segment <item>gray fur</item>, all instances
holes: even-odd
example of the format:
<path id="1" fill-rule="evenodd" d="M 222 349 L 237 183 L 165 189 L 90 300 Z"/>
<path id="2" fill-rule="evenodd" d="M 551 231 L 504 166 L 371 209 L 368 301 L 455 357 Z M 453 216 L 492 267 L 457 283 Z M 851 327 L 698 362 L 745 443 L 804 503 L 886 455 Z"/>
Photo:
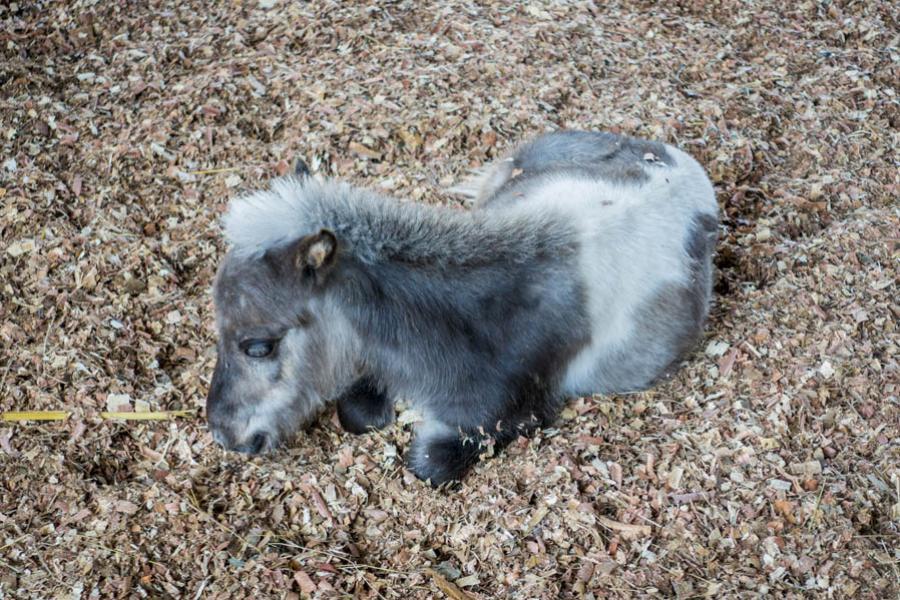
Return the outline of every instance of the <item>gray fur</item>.
<path id="1" fill-rule="evenodd" d="M 572 193 L 598 185 L 600 200 L 586 204 L 602 225 L 605 205 L 618 203 L 619 186 L 663 185 L 651 170 L 675 168 L 676 161 L 664 145 L 605 134 L 566 132 L 540 137 L 486 174 L 490 190 L 481 200 L 485 210 L 463 211 L 398 201 L 340 183 L 290 178 L 233 205 L 224 225 L 231 245 L 213 285 L 219 331 L 219 355 L 208 401 L 210 425 L 221 444 L 250 453 L 275 446 L 328 401 L 341 395 L 341 420 L 362 431 L 369 413 L 376 428 L 391 422 L 383 407 L 384 397 L 410 399 L 425 416 L 407 462 L 417 475 L 436 484 L 459 479 L 488 443 L 500 446 L 536 427 L 552 423 L 566 394 L 588 385 L 594 391 L 624 391 L 648 384 L 665 373 L 688 350 L 702 328 L 708 307 L 716 219 L 714 212 L 698 212 L 675 245 L 682 254 L 659 259 L 682 262 L 685 276 L 662 279 L 616 319 L 626 319 L 628 336 L 614 351 L 592 349 L 602 341 L 603 324 L 593 320 L 605 282 L 585 279 L 604 272 L 587 254 L 584 224 L 570 198 L 567 210 L 556 210 L 542 199 L 548 186 L 572 181 Z M 272 354 L 262 359 L 245 356 L 241 344 L 256 338 L 281 340 Z M 312 250 L 320 239 L 337 239 L 336 249 L 326 257 Z M 681 165 L 700 173 L 699 198 L 709 207 L 709 186 L 698 167 Z M 644 217 L 626 207 L 616 223 Z M 623 276 L 615 266 L 607 287 Z"/>
<path id="2" fill-rule="evenodd" d="M 661 165 L 672 165 L 673 161 L 664 144 L 658 142 L 627 137 L 605 132 L 559 131 L 542 136 L 518 148 L 508 157 L 498 162 L 493 172 L 482 183 L 483 187 L 475 193 L 481 207 L 496 207 L 501 204 L 513 202 L 535 187 L 541 178 L 565 176 L 605 181 L 616 184 L 641 185 L 649 180 L 648 169 Z"/>

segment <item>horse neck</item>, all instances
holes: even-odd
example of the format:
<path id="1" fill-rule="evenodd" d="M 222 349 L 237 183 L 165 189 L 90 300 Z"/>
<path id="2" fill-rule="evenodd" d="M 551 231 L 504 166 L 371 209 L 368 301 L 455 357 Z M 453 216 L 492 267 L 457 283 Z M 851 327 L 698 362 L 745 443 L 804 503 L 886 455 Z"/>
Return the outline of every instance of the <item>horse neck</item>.
<path id="1" fill-rule="evenodd" d="M 572 252 L 571 228 L 551 218 L 514 211 L 497 210 L 464 212 L 415 204 L 392 203 L 381 206 L 355 207 L 356 213 L 333 223 L 339 239 L 346 240 L 330 293 L 359 338 L 362 353 L 374 360 L 431 368 L 450 353 L 486 337 L 485 321 L 498 316 L 484 307 L 485 302 L 497 301 L 497 306 L 513 303 L 521 290 L 538 276 L 537 268 L 545 269 L 550 256 L 562 258 Z"/>

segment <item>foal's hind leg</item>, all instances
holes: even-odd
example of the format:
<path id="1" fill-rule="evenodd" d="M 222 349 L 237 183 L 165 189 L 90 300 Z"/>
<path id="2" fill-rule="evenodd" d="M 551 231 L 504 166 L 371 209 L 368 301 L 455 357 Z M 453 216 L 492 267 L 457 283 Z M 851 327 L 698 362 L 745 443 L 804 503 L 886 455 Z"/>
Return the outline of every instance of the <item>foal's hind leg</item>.
<path id="1" fill-rule="evenodd" d="M 393 422 L 395 417 L 393 403 L 378 387 L 374 379 L 366 374 L 355 381 L 337 400 L 337 412 L 339 420 L 343 428 L 350 433 L 361 434 L 373 429 L 377 430 L 385 428 Z"/>

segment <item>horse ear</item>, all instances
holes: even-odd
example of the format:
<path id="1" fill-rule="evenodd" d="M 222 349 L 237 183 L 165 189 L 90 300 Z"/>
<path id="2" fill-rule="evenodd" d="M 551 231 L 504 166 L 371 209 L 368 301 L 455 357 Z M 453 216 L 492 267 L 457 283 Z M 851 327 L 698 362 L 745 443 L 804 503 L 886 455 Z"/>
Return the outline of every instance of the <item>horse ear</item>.
<path id="1" fill-rule="evenodd" d="M 298 158 L 295 164 L 294 170 L 294 174 L 298 179 L 302 179 L 310 176 L 310 171 L 307 165 L 302 159 Z"/>
<path id="2" fill-rule="evenodd" d="M 333 232 L 323 228 L 320 232 L 306 237 L 301 240 L 295 260 L 296 266 L 304 271 L 310 270 L 318 275 L 324 274 L 335 262 L 337 247 L 337 240 Z"/>

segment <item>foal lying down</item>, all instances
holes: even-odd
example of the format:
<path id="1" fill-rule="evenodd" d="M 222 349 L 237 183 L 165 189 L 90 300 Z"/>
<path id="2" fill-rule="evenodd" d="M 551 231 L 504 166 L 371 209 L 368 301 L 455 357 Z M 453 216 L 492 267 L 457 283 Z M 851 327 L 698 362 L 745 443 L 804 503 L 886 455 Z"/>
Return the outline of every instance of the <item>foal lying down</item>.
<path id="1" fill-rule="evenodd" d="M 354 434 L 387 426 L 394 419 L 393 398 L 408 399 L 423 415 L 406 458 L 412 472 L 435 485 L 460 479 L 487 447 L 500 448 L 518 436 L 553 422 L 567 397 L 602 392 L 622 392 L 643 389 L 670 372 L 698 338 L 707 315 L 711 289 L 711 259 L 716 238 L 717 206 L 711 184 L 697 161 L 672 146 L 604 133 L 557 132 L 523 145 L 510 157 L 486 168 L 478 179 L 460 188 L 474 197 L 478 208 L 468 211 L 398 201 L 336 181 L 318 182 L 305 173 L 274 181 L 271 188 L 233 202 L 223 224 L 231 248 L 220 267 L 214 287 L 218 332 L 218 356 L 207 405 L 210 430 L 224 448 L 255 454 L 275 447 L 333 398 L 343 427 Z"/>

